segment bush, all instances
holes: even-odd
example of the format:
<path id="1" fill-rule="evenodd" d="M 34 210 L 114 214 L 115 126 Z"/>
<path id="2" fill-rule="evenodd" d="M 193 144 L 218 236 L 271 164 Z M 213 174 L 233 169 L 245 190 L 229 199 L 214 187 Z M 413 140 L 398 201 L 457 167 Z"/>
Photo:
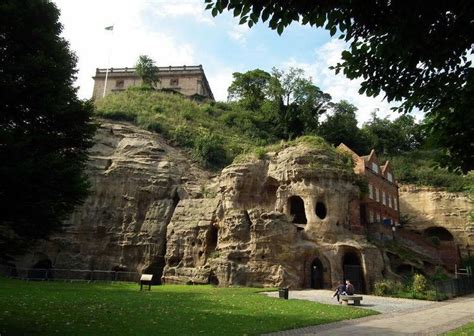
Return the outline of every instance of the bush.
<path id="1" fill-rule="evenodd" d="M 225 166 L 229 161 L 223 144 L 223 140 L 221 137 L 211 133 L 206 133 L 195 138 L 193 154 L 195 159 L 199 161 L 204 167 L 211 168 L 219 168 Z"/>
<path id="2" fill-rule="evenodd" d="M 398 281 L 396 281 L 385 279 L 384 280 L 376 282 L 374 286 L 374 294 L 378 296 L 388 296 L 395 295 L 399 292 L 403 290 L 403 285 Z"/>
<path id="3" fill-rule="evenodd" d="M 428 288 L 428 282 L 425 276 L 421 274 L 414 274 L 413 278 L 412 279 L 412 289 L 415 294 L 425 294 Z"/>
<path id="4" fill-rule="evenodd" d="M 191 128 L 184 124 L 182 125 L 178 125 L 175 129 L 170 131 L 170 138 L 173 142 L 179 146 L 183 147 L 192 148 L 194 145 L 194 134 Z"/>

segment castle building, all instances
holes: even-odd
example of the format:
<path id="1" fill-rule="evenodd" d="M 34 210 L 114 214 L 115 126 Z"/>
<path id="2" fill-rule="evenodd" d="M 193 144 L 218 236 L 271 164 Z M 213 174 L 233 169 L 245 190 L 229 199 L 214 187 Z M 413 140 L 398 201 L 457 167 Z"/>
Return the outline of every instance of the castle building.
<path id="1" fill-rule="evenodd" d="M 352 157 L 355 163 L 354 172 L 358 175 L 364 177 L 367 182 L 368 190 L 367 194 L 363 195 L 360 201 L 360 224 L 363 226 L 373 223 L 379 223 L 391 226 L 400 226 L 399 201 L 398 185 L 396 181 L 389 161 L 386 161 L 382 166 L 379 162 L 375 150 L 372 150 L 369 155 L 364 156 L 360 156 L 353 151 L 342 142 L 338 148 L 349 153 Z"/>
<path id="2" fill-rule="evenodd" d="M 196 66 L 178 66 L 156 67 L 157 82 L 155 88 L 159 90 L 174 92 L 198 99 L 207 99 L 214 100 L 213 94 L 201 64 Z M 132 86 L 142 85 L 142 81 L 135 68 L 129 68 L 110 68 L 107 77 L 107 84 L 105 92 L 106 95 L 116 92 L 121 92 Z M 93 77 L 94 81 L 93 100 L 100 99 L 103 95 L 107 69 L 103 69 L 97 68 L 95 76 Z"/>

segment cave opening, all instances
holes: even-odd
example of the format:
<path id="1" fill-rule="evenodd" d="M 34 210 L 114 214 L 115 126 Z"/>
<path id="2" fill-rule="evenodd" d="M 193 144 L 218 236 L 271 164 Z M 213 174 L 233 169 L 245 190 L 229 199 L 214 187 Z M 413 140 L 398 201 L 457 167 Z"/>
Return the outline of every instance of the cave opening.
<path id="1" fill-rule="evenodd" d="M 307 224 L 307 218 L 306 218 L 304 202 L 302 198 L 298 196 L 291 196 L 288 200 L 288 206 L 290 215 L 292 218 L 292 223 L 297 224 Z"/>

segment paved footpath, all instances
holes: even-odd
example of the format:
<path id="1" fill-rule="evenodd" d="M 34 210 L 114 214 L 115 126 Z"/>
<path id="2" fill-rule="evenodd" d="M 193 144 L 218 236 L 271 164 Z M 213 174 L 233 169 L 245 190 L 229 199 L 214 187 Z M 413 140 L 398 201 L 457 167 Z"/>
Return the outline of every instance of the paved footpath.
<path id="1" fill-rule="evenodd" d="M 462 297 L 442 302 L 435 302 L 401 299 L 383 298 L 364 295 L 365 307 L 383 312 L 382 314 L 353 320 L 348 320 L 327 324 L 296 329 L 269 334 L 273 336 L 300 335 L 324 335 L 339 336 L 349 335 L 353 336 L 366 335 L 437 335 L 461 326 L 474 320 L 474 295 Z M 330 291 L 300 291 L 307 292 L 300 296 L 297 291 L 290 291 L 290 297 L 295 298 L 301 298 L 309 296 L 309 292 L 326 292 L 330 295 Z M 373 298 L 385 300 L 383 308 L 376 304 Z M 399 300 L 405 301 L 400 303 Z"/>

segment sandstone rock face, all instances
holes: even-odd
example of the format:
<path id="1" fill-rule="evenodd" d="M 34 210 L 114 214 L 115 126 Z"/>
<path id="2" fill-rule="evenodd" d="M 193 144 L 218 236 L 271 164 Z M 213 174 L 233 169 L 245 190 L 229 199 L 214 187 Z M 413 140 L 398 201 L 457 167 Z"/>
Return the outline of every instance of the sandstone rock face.
<path id="1" fill-rule="evenodd" d="M 54 268 L 143 271 L 153 272 L 160 275 L 164 264 L 167 226 L 176 206 L 181 199 L 201 197 L 202 185 L 208 182 L 209 174 L 197 168 L 182 153 L 168 145 L 156 134 L 142 130 L 129 124 L 123 123 L 100 121 L 100 126 L 96 135 L 96 143 L 90 152 L 90 160 L 87 173 L 91 184 L 91 195 L 73 215 L 66 225 L 63 232 L 55 235 L 48 241 L 41 242 L 32 248 L 29 254 L 18 258 L 16 267 L 30 267 L 42 259 L 49 258 Z"/>
<path id="2" fill-rule="evenodd" d="M 253 286 L 279 286 L 327 288 L 332 287 L 345 276 L 351 277 L 361 291 L 369 290 L 374 281 L 381 279 L 384 266 L 382 251 L 368 243 L 364 236 L 351 233 L 351 203 L 359 198 L 359 189 L 354 183 L 353 173 L 331 167 L 330 159 L 321 152 L 303 145 L 284 149 L 277 153 L 270 153 L 267 159 L 234 164 L 224 169 L 220 177 L 220 190 L 215 200 L 183 200 L 175 211 L 167 230 L 167 242 L 166 265 L 163 276 L 164 282 L 193 283 L 217 283 L 224 286 L 234 285 Z"/>
<path id="3" fill-rule="evenodd" d="M 469 214 L 474 210 L 472 201 L 463 193 L 451 193 L 430 188 L 407 185 L 400 187 L 400 210 L 402 214 L 408 215 L 408 222 L 405 228 L 423 233 L 430 228 L 442 227 L 449 231 L 452 235 L 463 257 L 474 256 L 474 225 Z"/>

